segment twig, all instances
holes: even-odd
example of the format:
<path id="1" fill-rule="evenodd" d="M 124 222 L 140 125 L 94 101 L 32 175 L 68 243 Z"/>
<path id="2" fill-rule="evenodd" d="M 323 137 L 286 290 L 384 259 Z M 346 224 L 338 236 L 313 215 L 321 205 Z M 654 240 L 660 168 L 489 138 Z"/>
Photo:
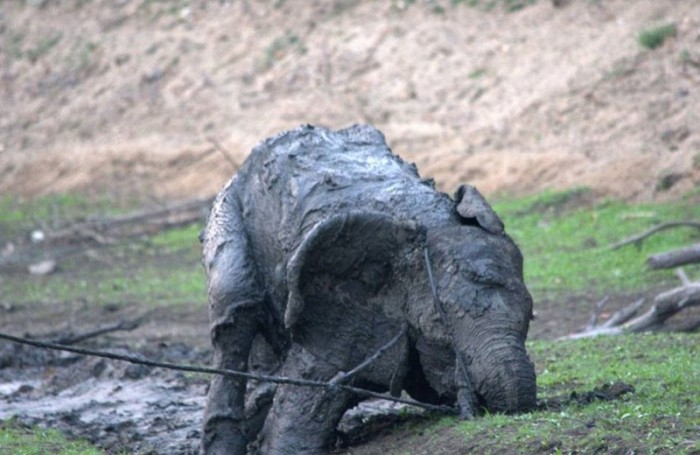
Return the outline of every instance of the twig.
<path id="1" fill-rule="evenodd" d="M 623 324 L 635 316 L 639 310 L 645 303 L 645 299 L 641 298 L 635 302 L 616 312 L 612 315 L 610 319 L 603 323 L 601 327 L 605 328 L 609 328 L 617 326 Z"/>
<path id="2" fill-rule="evenodd" d="M 689 278 L 685 272 L 682 268 L 679 267 L 675 269 L 675 272 L 677 276 L 685 287 L 691 284 L 691 282 Z"/>
<path id="3" fill-rule="evenodd" d="M 163 368 L 172 370 L 246 378 L 260 381 L 300 386 L 344 390 L 362 396 L 387 400 L 423 408 L 430 411 L 442 413 L 456 414 L 457 410 L 453 407 L 444 405 L 434 405 L 406 399 L 351 386 L 339 384 L 332 384 L 327 382 L 257 374 L 233 370 L 160 362 L 145 360 L 133 356 L 116 354 L 103 351 L 72 347 L 54 343 L 42 342 L 0 333 L 0 338 L 17 343 L 34 346 L 39 348 L 71 352 L 78 354 L 112 359 L 152 367 Z"/>
<path id="4" fill-rule="evenodd" d="M 595 304 L 594 310 L 590 319 L 587 327 L 589 330 L 594 328 L 598 326 L 598 321 L 603 308 L 608 301 L 610 296 L 606 296 Z"/>
<path id="5" fill-rule="evenodd" d="M 239 169 L 240 165 L 232 156 L 226 148 L 224 148 L 218 140 L 212 137 L 205 138 L 218 152 L 222 154 L 225 159 L 229 162 L 234 170 Z"/>
<path id="6" fill-rule="evenodd" d="M 579 333 L 562 337 L 559 339 L 576 339 L 593 337 L 601 335 L 619 335 L 627 333 L 637 333 L 657 330 L 662 327 L 666 320 L 688 307 L 700 305 L 700 282 L 691 282 L 685 277 L 680 279 L 685 283 L 681 286 L 659 294 L 655 297 L 653 305 L 644 313 L 633 318 L 644 303 L 642 299 L 614 314 L 609 321 L 600 326 L 590 328 Z"/>
<path id="7" fill-rule="evenodd" d="M 210 207 L 213 202 L 213 198 L 205 198 L 203 199 L 196 199 L 182 203 L 167 206 L 159 209 L 147 211 L 139 211 L 118 217 L 95 219 L 75 224 L 63 229 L 47 233 L 47 241 L 53 241 L 87 237 L 95 239 L 99 232 L 107 231 L 128 225 L 141 224 L 151 224 L 156 223 L 161 225 L 178 224 L 185 222 L 195 221 L 201 217 L 200 213 Z M 168 218 L 178 214 L 186 214 L 190 212 L 196 212 L 192 215 L 184 217 L 184 220 L 173 221 Z"/>
<path id="8" fill-rule="evenodd" d="M 388 342 L 377 350 L 374 354 L 366 359 L 361 363 L 351 370 L 347 372 L 341 372 L 329 382 L 332 384 L 340 384 L 344 383 L 354 375 L 366 368 L 374 362 L 399 341 L 407 332 L 408 326 L 404 324 L 400 332 Z"/>
<path id="9" fill-rule="evenodd" d="M 657 225 L 642 233 L 634 236 L 632 236 L 617 242 L 609 246 L 609 250 L 615 250 L 620 248 L 629 244 L 635 244 L 640 245 L 644 239 L 656 233 L 667 229 L 684 226 L 700 229 L 700 222 L 684 221 L 674 221 L 672 222 L 668 222 Z"/>
<path id="10" fill-rule="evenodd" d="M 108 333 L 118 331 L 130 331 L 136 329 L 139 325 L 139 321 L 120 321 L 120 322 L 99 327 L 98 328 L 81 334 L 71 335 L 67 335 L 56 339 L 54 343 L 62 345 L 70 345 L 98 336 Z"/>

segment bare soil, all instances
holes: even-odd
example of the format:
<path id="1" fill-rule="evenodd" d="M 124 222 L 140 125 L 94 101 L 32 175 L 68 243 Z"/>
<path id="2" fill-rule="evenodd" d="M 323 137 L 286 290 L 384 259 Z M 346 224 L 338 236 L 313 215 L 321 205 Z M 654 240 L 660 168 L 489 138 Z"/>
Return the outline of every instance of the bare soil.
<path id="1" fill-rule="evenodd" d="M 673 199 L 697 188 L 700 178 L 700 6 L 684 0 L 591 1 L 571 0 L 559 8 L 543 0 L 516 12 L 454 5 L 450 2 L 358 1 L 310 1 L 211 2 L 130 0 L 97 1 L 17 1 L 0 3 L 0 196 L 29 197 L 72 190 L 132 201 L 184 199 L 215 194 L 260 139 L 306 122 L 337 128 L 363 121 L 381 128 L 395 152 L 416 163 L 424 176 L 435 178 L 439 188 L 451 193 L 460 182 L 471 182 L 490 197 L 588 185 L 596 196 L 640 201 Z M 117 362 L 22 350 L 3 342 L 0 354 L 0 420 L 17 413 L 21 424 L 45 424 L 91 440 L 113 453 L 195 453 L 207 379 L 159 370 L 141 369 Z M 19 306 L 0 300 L 0 330 L 46 338 L 54 334 L 120 320 L 144 318 L 138 330 L 99 337 L 87 344 L 168 361 L 208 364 L 210 355 L 205 303 L 155 309 L 138 303 L 87 309 L 87 302 L 40 302 Z M 533 323 L 530 337 L 554 339 L 585 325 L 596 296 L 567 296 L 579 303 L 574 311 L 554 300 L 538 302 L 538 318 Z M 674 22 L 678 32 L 655 50 L 642 49 L 636 38 L 643 29 Z M 394 431 L 342 453 L 385 454 L 398 447 L 403 433 Z M 453 447 L 448 434 L 430 439 L 446 453 L 464 453 L 469 447 Z M 636 299 L 635 295 L 612 297 L 610 311 Z M 412 453 L 434 453 L 434 447 L 414 447 Z"/>
<path id="2" fill-rule="evenodd" d="M 452 192 L 459 182 L 470 181 L 487 194 L 536 192 L 545 189 L 588 185 L 601 195 L 637 200 L 673 198 L 696 187 L 700 177 L 700 99 L 699 6 L 684 0 L 595 1 L 571 0 L 558 8 L 543 0 L 515 12 L 441 2 L 335 0 L 331 2 L 293 0 L 254 2 L 126 1 L 4 2 L 0 6 L 0 103 L 0 193 L 32 195 L 77 189 L 179 198 L 215 193 L 259 140 L 305 122 L 339 128 L 357 122 L 371 122 L 384 131 L 395 152 L 417 163 L 424 175 L 435 178 L 440 188 Z M 644 49 L 636 40 L 641 31 L 673 22 L 678 32 L 655 50 Z"/>

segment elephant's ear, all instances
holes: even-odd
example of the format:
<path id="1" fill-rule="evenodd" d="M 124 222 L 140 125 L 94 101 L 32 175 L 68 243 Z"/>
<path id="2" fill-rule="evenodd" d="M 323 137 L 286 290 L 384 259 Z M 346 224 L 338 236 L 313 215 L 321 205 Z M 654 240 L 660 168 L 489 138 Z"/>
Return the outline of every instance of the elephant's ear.
<path id="1" fill-rule="evenodd" d="M 370 308 L 373 302 L 387 299 L 375 299 L 381 294 L 392 294 L 391 288 L 397 280 L 396 268 L 400 258 L 424 240 L 425 231 L 414 222 L 401 222 L 379 212 L 350 212 L 335 216 L 320 223 L 311 230 L 294 253 L 287 267 L 288 300 L 285 315 L 285 325 L 294 334 L 296 329 L 309 323 L 316 325 L 334 325 L 333 320 L 352 317 L 357 312 L 376 313 L 376 308 Z"/>
<path id="2" fill-rule="evenodd" d="M 471 185 L 463 184 L 458 189 L 455 194 L 455 208 L 458 214 L 465 223 L 474 223 L 493 234 L 504 234 L 504 227 L 503 223 L 483 196 L 479 193 L 477 189 Z"/>

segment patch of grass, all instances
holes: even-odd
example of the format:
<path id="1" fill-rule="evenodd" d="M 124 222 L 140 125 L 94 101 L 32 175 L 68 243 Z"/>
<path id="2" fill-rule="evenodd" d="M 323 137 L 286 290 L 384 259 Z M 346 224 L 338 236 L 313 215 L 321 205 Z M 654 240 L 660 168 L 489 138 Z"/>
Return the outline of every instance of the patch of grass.
<path id="1" fill-rule="evenodd" d="M 204 273 L 200 261 L 201 249 L 198 238 L 201 224 L 167 230 L 148 238 L 128 239 L 104 249 L 93 250 L 89 247 L 62 247 L 46 252 L 47 256 L 57 258 L 58 272 L 45 276 L 33 276 L 19 271 L 2 282 L 2 301 L 17 304 L 36 302 L 63 302 L 81 300 L 103 304 L 116 304 L 136 301 L 148 304 L 174 304 L 204 302 L 206 298 Z M 30 200 L 0 196 L 0 248 L 5 248 L 5 242 L 27 237 L 32 230 L 69 224 L 97 215 L 101 217 L 121 214 L 126 210 L 106 196 L 92 199 L 76 194 L 58 194 Z M 66 255 L 61 252 L 74 249 Z"/>
<path id="2" fill-rule="evenodd" d="M 664 43 L 666 39 L 675 36 L 677 33 L 677 28 L 676 24 L 672 23 L 655 27 L 642 31 L 638 36 L 637 40 L 640 45 L 645 48 L 651 50 L 658 48 Z"/>
<path id="3" fill-rule="evenodd" d="M 172 252 L 187 250 L 191 251 L 195 250 L 197 255 L 201 250 L 201 246 L 199 240 L 199 235 L 203 228 L 203 224 L 194 224 L 189 226 L 166 230 L 158 233 L 150 238 L 150 243 L 156 247 Z"/>
<path id="4" fill-rule="evenodd" d="M 189 304 L 206 301 L 205 274 L 198 260 L 189 255 L 183 256 L 151 253 L 150 255 L 138 250 L 144 248 L 136 246 L 126 253 L 117 253 L 116 257 L 122 254 L 127 257 L 119 258 L 119 265 L 111 266 L 111 261 L 86 263 L 85 257 L 69 258 L 59 263 L 57 272 L 46 276 L 34 276 L 23 274 L 3 283 L 3 301 L 18 304 L 37 302 L 64 302 L 82 300 L 97 304 L 120 304 L 132 302 L 141 302 L 146 305 L 162 305 Z"/>
<path id="5" fill-rule="evenodd" d="M 23 455 L 41 455 L 49 453 L 56 455 L 96 455 L 104 453 L 84 441 L 68 440 L 57 431 L 53 430 L 37 428 L 29 429 L 19 427 L 15 425 L 10 421 L 0 425 L 0 453 L 4 454 Z"/>
<path id="6" fill-rule="evenodd" d="M 494 204 L 494 208 L 502 218 L 509 233 L 522 249 L 525 260 L 525 276 L 528 286 L 536 298 L 551 293 L 555 294 L 577 292 L 592 288 L 616 291 L 628 291 L 678 283 L 673 271 L 648 271 L 644 264 L 649 255 L 674 248 L 685 246 L 700 239 L 700 231 L 689 228 L 681 228 L 665 231 L 648 238 L 639 247 L 632 245 L 612 251 L 607 248 L 612 243 L 642 232 L 659 223 L 672 220 L 700 219 L 700 207 L 691 200 L 660 204 L 627 204 L 622 202 L 608 201 L 592 204 L 585 189 L 576 189 L 563 192 L 547 192 L 540 195 L 522 199 L 502 200 Z M 685 269 L 691 276 L 700 271 L 699 266 L 690 266 Z"/>
<path id="7" fill-rule="evenodd" d="M 291 32 L 287 32 L 282 36 L 275 39 L 266 48 L 261 65 L 263 70 L 269 69 L 274 65 L 276 61 L 281 59 L 290 51 L 295 50 L 300 55 L 306 54 L 307 50 L 299 36 Z"/>
<path id="8" fill-rule="evenodd" d="M 486 70 L 483 68 L 476 68 L 469 73 L 467 77 L 470 79 L 474 80 L 478 79 L 482 77 L 486 74 Z"/>
<path id="9" fill-rule="evenodd" d="M 88 198 L 84 195 L 76 193 L 60 193 L 29 199 L 11 196 L 0 196 L 0 242 L 5 236 L 9 239 L 15 236 L 27 233 L 34 229 L 42 229 L 48 227 L 56 227 L 71 222 L 80 221 L 92 216 L 107 216 L 122 213 L 129 207 L 119 205 L 108 195 L 100 195 Z"/>
<path id="10" fill-rule="evenodd" d="M 635 391 L 612 401 L 595 401 L 586 405 L 570 404 L 556 410 L 545 410 L 511 416 L 496 414 L 465 422 L 452 418 L 440 419 L 410 438 L 423 438 L 432 433 L 448 430 L 449 446 L 457 446 L 457 440 L 472 453 L 693 453 L 700 445 L 700 406 L 697 401 L 700 391 L 700 365 L 697 361 L 695 350 L 700 338 L 696 335 L 633 335 L 621 337 L 608 337 L 564 342 L 540 341 L 528 343 L 528 350 L 538 370 L 539 399 L 566 396 L 573 391 L 584 392 L 606 384 L 622 381 L 633 386 Z"/>
<path id="11" fill-rule="evenodd" d="M 700 169 L 700 152 L 696 153 L 695 153 L 692 160 L 692 165 L 694 169 Z"/>
<path id="12" fill-rule="evenodd" d="M 43 38 L 33 47 L 27 50 L 25 54 L 31 63 L 35 63 L 37 61 L 42 57 L 50 52 L 51 49 L 57 45 L 60 41 L 62 37 L 62 32 L 55 32 Z"/>
<path id="13" fill-rule="evenodd" d="M 507 12 L 513 12 L 518 11 L 530 5 L 534 4 L 538 0 L 451 0 L 452 5 L 466 4 L 471 7 L 478 7 L 488 11 L 500 6 Z"/>

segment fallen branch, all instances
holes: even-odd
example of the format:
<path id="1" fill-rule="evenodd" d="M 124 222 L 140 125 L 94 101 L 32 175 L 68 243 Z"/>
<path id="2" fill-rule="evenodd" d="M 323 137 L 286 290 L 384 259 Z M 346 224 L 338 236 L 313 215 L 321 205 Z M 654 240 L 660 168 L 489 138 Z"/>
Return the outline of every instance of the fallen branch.
<path id="1" fill-rule="evenodd" d="M 623 324 L 628 321 L 635 316 L 644 304 L 646 299 L 642 298 L 622 309 L 616 312 L 606 321 L 600 326 L 604 328 L 609 328 L 617 326 Z"/>
<path id="2" fill-rule="evenodd" d="M 593 337 L 603 335 L 619 335 L 629 333 L 638 333 L 659 330 L 669 318 L 689 307 L 700 305 L 700 282 L 691 282 L 682 270 L 678 269 L 677 274 L 683 285 L 657 295 L 651 307 L 644 313 L 635 317 L 638 312 L 644 304 L 644 299 L 639 300 L 617 312 L 607 321 L 601 325 L 595 324 L 589 324 L 587 328 L 581 332 L 563 337 L 560 339 L 576 339 Z M 592 321 L 597 319 L 595 312 Z M 692 327 L 698 327 L 698 324 L 692 324 Z M 598 303 L 595 311 L 599 312 Z"/>
<path id="3" fill-rule="evenodd" d="M 146 360 L 133 356 L 116 354 L 108 352 L 74 347 L 53 343 L 37 341 L 0 333 L 0 338 L 16 343 L 34 346 L 38 348 L 70 352 L 78 354 L 112 359 L 150 367 L 163 368 L 173 370 L 218 375 L 251 379 L 259 381 L 308 387 L 317 387 L 332 390 L 341 390 L 365 397 L 382 399 L 419 407 L 434 412 L 453 414 L 457 414 L 458 410 L 454 407 L 443 405 L 434 405 L 413 400 L 397 397 L 387 394 L 379 393 L 357 387 L 320 381 L 299 379 L 277 376 L 258 374 L 233 370 L 204 367 Z"/>
<path id="4" fill-rule="evenodd" d="M 696 244 L 689 247 L 674 250 L 650 256 L 647 260 L 647 265 L 652 269 L 664 269 L 682 266 L 688 264 L 700 262 L 700 244 Z"/>
<path id="5" fill-rule="evenodd" d="M 607 247 L 611 250 L 615 250 L 630 244 L 634 244 L 640 246 L 644 239 L 652 235 L 665 230 L 677 227 L 693 227 L 700 230 L 700 222 L 684 221 L 675 221 L 673 222 L 668 222 L 657 225 L 642 233 L 619 241 Z"/>
<path id="6" fill-rule="evenodd" d="M 172 205 L 153 210 L 143 210 L 117 217 L 94 219 L 74 224 L 59 230 L 47 232 L 45 241 L 57 241 L 91 239 L 101 243 L 109 243 L 108 235 L 118 229 L 130 226 L 139 226 L 140 229 L 132 230 L 129 234 L 141 234 L 154 228 L 161 229 L 169 227 L 187 224 L 203 219 L 206 213 L 213 202 L 213 198 L 203 198 Z"/>
<path id="7" fill-rule="evenodd" d="M 121 322 L 101 326 L 95 329 L 79 334 L 71 334 L 56 338 L 54 342 L 61 345 L 71 345 L 82 341 L 109 333 L 119 331 L 131 331 L 135 329 L 140 325 L 138 321 L 119 321 Z"/>

